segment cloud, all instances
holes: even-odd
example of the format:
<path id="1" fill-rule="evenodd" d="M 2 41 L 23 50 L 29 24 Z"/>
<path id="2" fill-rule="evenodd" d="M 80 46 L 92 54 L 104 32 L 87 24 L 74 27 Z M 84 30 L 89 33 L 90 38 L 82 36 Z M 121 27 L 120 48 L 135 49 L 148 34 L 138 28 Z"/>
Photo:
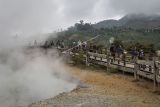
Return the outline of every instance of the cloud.
<path id="1" fill-rule="evenodd" d="M 58 12 L 59 7 L 57 4 L 59 3 L 55 0 L 54 1 L 50 0 L 0 0 L 0 48 L 6 48 L 11 47 L 17 43 L 17 42 L 21 42 L 27 41 L 26 39 L 32 35 L 43 33 L 48 31 L 49 30 L 53 30 L 61 25 L 61 18 L 57 18 L 60 17 L 61 17 Z M 18 38 L 21 38 L 21 41 L 14 42 L 16 41 L 14 40 L 18 35 Z"/>
<path id="2" fill-rule="evenodd" d="M 116 0 L 109 0 L 110 6 L 113 10 L 115 10 L 124 14 L 125 12 L 125 14 L 136 13 L 152 14 L 159 14 L 160 12 L 160 5 L 159 7 L 160 1 L 158 0 L 147 0 L 149 1 L 143 0 L 120 0 L 122 1 Z"/>
<path id="3" fill-rule="evenodd" d="M 95 4 L 96 6 L 96 1 L 98 0 L 63 0 L 63 7 L 64 5 L 63 11 L 66 16 L 70 16 L 74 18 L 75 17 L 85 17 L 90 15 L 90 13 L 91 15 L 94 8 Z"/>
<path id="4" fill-rule="evenodd" d="M 23 33 L 30 34 L 29 32 L 33 33 L 36 32 L 49 25 L 49 23 L 53 23 L 51 22 L 50 22 L 53 17 L 53 14 L 56 13 L 56 8 L 57 10 L 56 4 L 51 2 L 50 0 L 13 0 L 0 0 L 0 20 L 1 26 L 0 24 L 1 34 L 2 32 L 5 33 L 14 32 L 15 30 L 18 31 L 23 31 Z"/>
<path id="5" fill-rule="evenodd" d="M 0 34 L 3 35 L 14 34 L 18 32 L 24 36 L 25 35 L 30 35 L 32 34 L 46 32 L 54 30 L 61 28 L 66 28 L 72 25 L 82 19 L 83 19 L 89 22 L 95 22 L 106 19 L 118 17 L 130 13 L 146 13 L 151 14 L 160 13 L 160 5 L 159 7 L 160 1 L 158 0 L 150 0 L 146 2 L 146 0 L 120 0 L 122 1 L 116 0 L 0 0 Z M 1 37 L 2 38 L 5 36 Z"/>

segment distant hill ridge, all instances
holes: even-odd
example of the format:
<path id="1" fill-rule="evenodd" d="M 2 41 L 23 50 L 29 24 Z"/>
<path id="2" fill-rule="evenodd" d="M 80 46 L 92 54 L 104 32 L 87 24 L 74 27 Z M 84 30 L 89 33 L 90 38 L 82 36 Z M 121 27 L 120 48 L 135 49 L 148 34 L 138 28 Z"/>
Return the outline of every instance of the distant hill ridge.
<path id="1" fill-rule="evenodd" d="M 160 15 L 153 15 L 137 14 L 129 14 L 123 17 L 119 20 L 105 20 L 97 23 L 93 25 L 94 27 L 98 29 L 103 28 L 107 28 L 120 27 L 125 28 L 140 29 L 151 29 L 160 28 Z"/>
<path id="2" fill-rule="evenodd" d="M 154 45 L 156 49 L 160 49 L 160 17 L 159 15 L 155 15 L 135 14 L 130 14 L 128 15 L 127 15 L 118 20 L 106 20 L 96 23 L 97 24 L 86 23 L 82 20 L 78 23 L 77 23 L 73 26 L 69 27 L 67 30 L 63 31 L 57 32 L 57 38 L 53 41 L 63 40 L 65 44 L 67 44 L 70 48 L 73 44 L 73 42 L 78 42 L 79 40 L 84 41 L 88 40 L 94 36 L 97 35 L 102 35 L 94 41 L 97 45 L 105 46 L 107 47 L 109 42 L 108 42 L 111 37 L 113 37 L 119 40 L 123 41 L 124 46 L 127 48 L 134 46 L 136 44 L 141 44 L 145 46 L 143 47 L 148 47 L 153 46 L 150 44 L 153 44 Z M 49 34 L 51 35 L 49 39 L 52 40 L 55 34 Z M 103 28 L 105 29 L 100 29 Z"/>

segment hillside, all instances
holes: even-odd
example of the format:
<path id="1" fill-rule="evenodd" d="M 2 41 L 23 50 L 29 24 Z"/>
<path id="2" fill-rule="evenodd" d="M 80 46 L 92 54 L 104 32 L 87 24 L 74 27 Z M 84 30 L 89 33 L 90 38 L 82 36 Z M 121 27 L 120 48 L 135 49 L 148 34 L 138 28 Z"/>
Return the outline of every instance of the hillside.
<path id="1" fill-rule="evenodd" d="M 160 49 L 160 16 L 156 15 L 148 16 L 150 15 L 139 14 L 141 15 L 135 14 L 130 14 L 132 15 L 127 15 L 122 18 L 119 20 L 108 20 L 102 21 L 96 24 L 84 23 L 83 19 L 82 21 L 81 19 L 80 23 L 76 23 L 74 26 L 70 27 L 66 30 L 65 31 L 57 32 L 57 38 L 55 39 L 48 39 L 50 40 L 54 40 L 55 42 L 58 40 L 63 40 L 66 46 L 71 47 L 72 47 L 74 41 L 75 42 L 77 43 L 79 40 L 84 41 L 89 39 L 97 35 L 101 35 L 99 38 L 94 41 L 94 42 L 96 45 L 100 45 L 106 47 L 108 47 L 109 41 L 110 38 L 113 37 L 119 40 L 121 40 L 125 48 L 127 49 L 134 46 L 135 44 L 139 44 L 140 47 L 145 47 L 149 48 L 150 46 L 153 47 L 155 46 L 156 49 Z M 50 34 L 50 38 L 52 38 L 52 34 Z"/>
<path id="2" fill-rule="evenodd" d="M 158 15 L 152 15 L 136 14 L 130 14 L 128 15 L 127 15 L 123 17 L 119 20 L 108 20 L 102 21 L 98 23 L 94 24 L 94 27 L 99 29 L 100 28 L 107 28 L 120 27 L 125 28 L 140 29 L 149 29 L 160 28 L 160 16 Z"/>

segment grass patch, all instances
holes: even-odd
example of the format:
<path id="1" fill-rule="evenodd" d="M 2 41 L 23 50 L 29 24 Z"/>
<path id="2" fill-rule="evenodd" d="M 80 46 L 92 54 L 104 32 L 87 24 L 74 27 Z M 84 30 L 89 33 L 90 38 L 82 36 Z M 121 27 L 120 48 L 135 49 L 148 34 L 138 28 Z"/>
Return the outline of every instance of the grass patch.
<path id="1" fill-rule="evenodd" d="M 111 73 L 119 73 L 119 70 L 114 68 L 110 68 L 109 71 Z"/>

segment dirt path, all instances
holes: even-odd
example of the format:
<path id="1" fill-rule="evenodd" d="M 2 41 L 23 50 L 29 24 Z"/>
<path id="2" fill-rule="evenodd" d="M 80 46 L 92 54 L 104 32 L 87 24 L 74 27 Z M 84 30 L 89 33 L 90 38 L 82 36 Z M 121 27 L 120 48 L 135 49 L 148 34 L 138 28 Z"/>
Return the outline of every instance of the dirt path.
<path id="1" fill-rule="evenodd" d="M 119 74 L 108 74 L 108 73 L 96 70 L 95 71 L 91 70 L 87 70 L 74 67 L 68 67 L 69 70 L 71 74 L 75 78 L 79 79 L 83 84 L 81 85 L 76 89 L 69 93 L 65 93 L 61 94 L 58 96 L 47 100 L 38 102 L 32 105 L 31 107 L 160 107 L 160 95 L 156 94 L 152 92 L 153 88 L 153 84 L 149 82 L 143 81 L 137 82 L 133 82 L 134 78 L 132 76 L 128 76 Z"/>

